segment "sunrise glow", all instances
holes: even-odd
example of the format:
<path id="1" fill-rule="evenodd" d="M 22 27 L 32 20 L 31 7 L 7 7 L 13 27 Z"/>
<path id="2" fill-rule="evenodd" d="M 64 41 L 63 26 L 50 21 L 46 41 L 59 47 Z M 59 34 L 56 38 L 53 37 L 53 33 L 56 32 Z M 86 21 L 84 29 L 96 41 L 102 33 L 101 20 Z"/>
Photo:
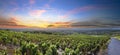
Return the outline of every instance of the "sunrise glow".
<path id="1" fill-rule="evenodd" d="M 117 15 L 120 13 L 119 11 L 120 9 L 118 4 L 120 3 L 116 1 L 100 1 L 94 0 L 90 1 L 78 0 L 2 0 L 4 1 L 0 1 L 0 8 L 3 8 L 1 9 L 0 10 L 0 27 L 4 26 L 11 27 L 31 27 L 48 28 L 52 27 L 56 28 L 65 27 L 63 28 L 80 27 L 104 27 L 115 26 L 119 26 L 119 24 L 120 24 L 118 20 L 119 20 L 120 15 Z"/>

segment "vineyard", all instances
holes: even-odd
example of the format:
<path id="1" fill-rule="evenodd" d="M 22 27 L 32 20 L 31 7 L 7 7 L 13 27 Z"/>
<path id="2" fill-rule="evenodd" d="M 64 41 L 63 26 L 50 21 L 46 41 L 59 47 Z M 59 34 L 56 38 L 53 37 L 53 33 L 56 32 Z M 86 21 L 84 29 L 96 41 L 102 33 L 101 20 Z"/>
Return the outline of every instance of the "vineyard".
<path id="1" fill-rule="evenodd" d="M 79 34 L 75 33 L 75 34 L 64 35 L 58 34 L 48 34 L 38 33 L 20 32 L 10 31 L 0 30 L 0 54 L 3 55 L 96 55 L 99 50 L 102 49 L 106 48 L 108 46 L 106 46 L 110 37 L 109 37 L 106 35 L 95 35 Z"/>

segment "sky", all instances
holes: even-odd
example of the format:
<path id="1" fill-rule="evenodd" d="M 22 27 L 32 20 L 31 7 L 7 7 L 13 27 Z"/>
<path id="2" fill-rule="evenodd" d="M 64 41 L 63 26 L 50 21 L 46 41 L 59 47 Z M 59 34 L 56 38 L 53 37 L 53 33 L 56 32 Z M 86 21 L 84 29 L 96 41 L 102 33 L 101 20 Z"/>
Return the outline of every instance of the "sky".
<path id="1" fill-rule="evenodd" d="M 0 0 L 0 28 L 25 28 L 30 27 L 47 28 L 59 28 L 64 27 L 64 28 L 81 27 L 109 27 L 120 26 L 120 0 Z"/>

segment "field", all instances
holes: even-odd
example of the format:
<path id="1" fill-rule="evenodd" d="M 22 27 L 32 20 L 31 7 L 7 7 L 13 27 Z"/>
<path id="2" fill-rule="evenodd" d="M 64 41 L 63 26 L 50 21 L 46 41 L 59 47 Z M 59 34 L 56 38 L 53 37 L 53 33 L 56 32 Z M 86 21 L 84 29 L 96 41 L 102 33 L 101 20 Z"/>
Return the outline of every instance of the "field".
<path id="1" fill-rule="evenodd" d="M 75 34 L 64 35 L 57 33 L 59 34 L 54 34 L 53 32 L 53 34 L 37 33 L 24 32 L 20 32 L 10 31 L 0 30 L 0 54 L 3 55 L 96 55 L 99 51 L 101 49 L 105 49 L 107 44 L 110 39 L 111 38 L 106 35 L 93 35 L 81 34 L 73 33 Z"/>

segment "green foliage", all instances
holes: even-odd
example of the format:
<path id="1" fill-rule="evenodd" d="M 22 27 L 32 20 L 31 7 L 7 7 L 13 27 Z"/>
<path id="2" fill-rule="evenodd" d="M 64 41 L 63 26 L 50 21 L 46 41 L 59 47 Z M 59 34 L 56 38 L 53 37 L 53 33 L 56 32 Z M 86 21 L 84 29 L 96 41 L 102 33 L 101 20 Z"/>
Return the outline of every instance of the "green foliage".
<path id="1" fill-rule="evenodd" d="M 110 38 L 111 37 L 109 37 L 105 35 L 90 35 L 80 34 L 76 33 L 68 35 L 63 35 L 56 33 L 58 34 L 49 34 L 33 33 L 28 32 L 26 33 L 20 32 L 8 31 L 0 30 L 0 44 L 4 45 L 5 46 L 9 45 L 17 48 L 14 49 L 13 47 L 14 53 L 12 54 L 15 55 L 58 55 L 57 49 L 58 51 L 58 49 L 62 49 L 61 51 L 65 52 L 62 54 L 65 55 L 83 55 L 94 54 L 94 55 L 98 52 L 96 51 L 99 51 L 102 46 L 102 48 L 106 47 L 106 44 Z M 7 50 L 5 51 L 0 52 L 0 53 L 4 55 L 6 54 L 10 54 L 6 52 L 11 52 Z"/>
<path id="2" fill-rule="evenodd" d="M 8 55 L 6 50 L 0 50 L 0 54 L 3 55 Z"/>
<path id="3" fill-rule="evenodd" d="M 55 45 L 50 45 L 49 49 L 47 50 L 45 55 L 59 55 L 57 53 L 57 49 Z"/>

